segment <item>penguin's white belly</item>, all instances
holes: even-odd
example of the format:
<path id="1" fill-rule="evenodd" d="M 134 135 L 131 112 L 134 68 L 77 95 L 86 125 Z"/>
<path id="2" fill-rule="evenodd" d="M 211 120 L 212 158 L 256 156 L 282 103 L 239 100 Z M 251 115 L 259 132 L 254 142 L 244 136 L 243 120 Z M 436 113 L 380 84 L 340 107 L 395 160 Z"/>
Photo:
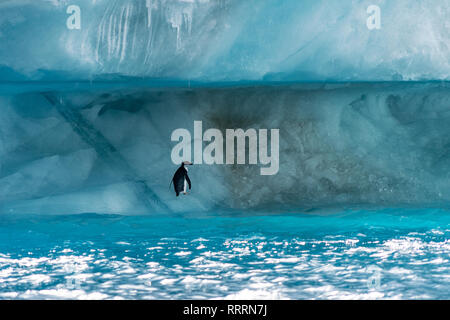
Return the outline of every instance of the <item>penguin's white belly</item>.
<path id="1" fill-rule="evenodd" d="M 187 193 L 187 180 L 184 176 L 184 181 L 183 192 L 186 193 Z M 188 172 L 188 168 L 186 166 L 185 168 L 186 172 Z"/>

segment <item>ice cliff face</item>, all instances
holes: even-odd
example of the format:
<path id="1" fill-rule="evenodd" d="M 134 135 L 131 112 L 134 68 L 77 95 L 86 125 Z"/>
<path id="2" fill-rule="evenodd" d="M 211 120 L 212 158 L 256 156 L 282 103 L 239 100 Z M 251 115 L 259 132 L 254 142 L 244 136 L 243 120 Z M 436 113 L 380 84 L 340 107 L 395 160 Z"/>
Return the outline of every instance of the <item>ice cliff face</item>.
<path id="1" fill-rule="evenodd" d="M 450 80 L 450 23 L 450 0 L 397 1 L 227 0 L 2 0 L 0 9 L 0 212 L 76 213 L 87 212 L 112 213 L 155 213 L 210 212 L 226 209 L 269 211 L 297 211 L 313 207 L 363 205 L 446 205 L 450 202 L 449 173 L 450 145 L 448 124 L 450 99 L 448 83 L 427 81 Z M 178 202 L 168 185 L 177 166 L 171 162 L 171 133 L 178 128 L 193 130 L 194 121 L 202 121 L 205 129 L 280 129 L 279 172 L 272 176 L 260 176 L 260 167 L 253 165 L 195 165 L 190 172 L 194 187 L 192 195 Z M 374 6 L 379 10 L 378 27 L 369 26 Z M 393 80 L 428 80 L 420 83 L 390 82 Z M 347 85 L 345 81 L 367 81 L 372 83 Z M 172 80 L 179 85 L 164 89 Z M 291 81 L 311 84 L 287 85 Z M 33 83 L 17 82 L 23 80 L 39 80 Z M 108 81 L 72 81 L 68 80 L 114 80 Z"/>
<path id="2" fill-rule="evenodd" d="M 143 213 L 213 212 L 220 209 L 237 209 L 271 211 L 298 211 L 312 207 L 365 205 L 388 206 L 420 205 L 441 206 L 450 202 L 450 157 L 449 112 L 450 92 L 447 84 L 394 84 L 314 85 L 291 86 L 178 89 L 94 89 L 73 91 L 31 92 L 0 95 L 0 212 L 76 213 L 89 212 L 134 214 Z M 171 160 L 171 152 L 176 143 L 171 141 L 171 133 L 178 128 L 186 128 L 192 132 L 195 119 L 203 121 L 204 130 L 211 128 L 222 130 L 238 128 L 280 128 L 280 166 L 278 174 L 271 176 L 260 176 L 260 165 L 194 165 L 189 172 L 193 185 L 192 193 L 180 200 L 169 187 L 170 180 L 177 167 Z"/>
<path id="3" fill-rule="evenodd" d="M 270 0 L 79 0 L 2 0 L 0 4 L 0 79 L 7 80 L 42 79 L 51 80 L 68 79 L 89 79 L 126 76 L 153 78 L 188 79 L 205 82 L 255 80 L 259 81 L 364 80 L 448 80 L 450 72 L 450 24 L 448 20 L 450 13 L 450 1 L 423 0 L 373 1 L 362 0 L 346 1 L 289 0 L 285 1 Z M 367 19 L 372 15 L 366 11 L 371 4 L 380 7 L 381 29 L 368 30 Z M 66 11 L 75 4 L 80 10 L 80 29 L 69 29 L 66 24 L 75 11 Z"/>

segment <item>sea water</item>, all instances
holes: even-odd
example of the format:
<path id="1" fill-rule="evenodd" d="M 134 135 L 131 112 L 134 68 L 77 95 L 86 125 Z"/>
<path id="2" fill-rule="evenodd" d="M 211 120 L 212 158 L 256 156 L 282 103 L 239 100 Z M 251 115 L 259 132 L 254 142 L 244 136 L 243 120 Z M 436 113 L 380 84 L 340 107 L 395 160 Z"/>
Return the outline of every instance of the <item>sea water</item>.
<path id="1" fill-rule="evenodd" d="M 184 217 L 121 216 L 92 214 L 39 216 L 33 215 L 0 215 L 0 298 L 5 299 L 255 299 L 450 299 L 450 211 L 440 209 L 399 209 L 351 209 L 330 213 L 320 210 L 292 215 L 244 215 L 240 212 L 196 217 L 194 213 Z"/>

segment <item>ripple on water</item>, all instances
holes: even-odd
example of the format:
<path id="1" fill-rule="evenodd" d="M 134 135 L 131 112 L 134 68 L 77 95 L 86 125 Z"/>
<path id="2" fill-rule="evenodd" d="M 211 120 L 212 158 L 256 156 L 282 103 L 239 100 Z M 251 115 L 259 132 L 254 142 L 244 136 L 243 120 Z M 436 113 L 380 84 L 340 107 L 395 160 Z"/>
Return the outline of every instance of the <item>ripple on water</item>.
<path id="1" fill-rule="evenodd" d="M 217 225 L 214 232 L 208 232 L 206 227 L 200 237 L 199 230 L 173 232 L 173 237 L 159 237 L 155 235 L 120 233 L 114 235 L 114 242 L 102 237 L 96 238 L 94 232 L 77 237 L 35 245 L 36 241 L 32 238 L 16 247 L 9 245 L 3 237 L 0 249 L 0 298 L 7 299 L 257 299 L 450 299 L 450 293 L 450 229 L 433 227 L 428 229 L 381 232 L 379 228 L 365 228 L 331 234 L 312 232 L 299 226 L 300 231 L 278 232 L 268 229 L 264 235 L 260 226 L 256 232 L 234 229 L 233 234 L 217 232 Z"/>

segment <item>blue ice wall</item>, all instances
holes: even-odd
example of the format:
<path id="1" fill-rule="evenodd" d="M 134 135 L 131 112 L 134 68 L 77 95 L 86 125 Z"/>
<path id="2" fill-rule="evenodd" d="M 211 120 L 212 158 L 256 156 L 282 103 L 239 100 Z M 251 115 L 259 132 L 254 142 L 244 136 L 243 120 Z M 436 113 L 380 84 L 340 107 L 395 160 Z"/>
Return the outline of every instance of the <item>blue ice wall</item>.
<path id="1" fill-rule="evenodd" d="M 447 206 L 450 202 L 450 109 L 450 92 L 448 84 L 339 84 L 223 88 L 171 89 L 88 89 L 69 91 L 3 93 L 0 98 L 0 213 L 79 213 L 86 212 L 131 214 L 142 213 L 220 212 L 228 209 L 265 212 L 301 211 L 312 208 L 360 206 Z M 195 165 L 188 171 L 193 184 L 192 193 L 178 199 L 168 185 L 177 166 L 171 162 L 171 150 L 178 143 L 170 141 L 173 130 L 183 128 L 193 133 L 194 120 L 203 120 L 203 129 L 216 128 L 225 133 L 226 129 L 280 128 L 279 173 L 271 176 L 260 176 L 260 165 Z"/>
<path id="2" fill-rule="evenodd" d="M 122 213 L 214 212 L 220 209 L 268 211 L 297 211 L 314 207 L 366 205 L 387 206 L 447 206 L 450 201 L 449 82 L 450 72 L 450 0 L 396 1 L 240 0 L 4 0 L 0 2 L 0 206 L 0 212 L 77 213 L 85 212 Z M 171 160 L 171 132 L 178 128 L 192 129 L 194 120 L 202 120 L 206 128 L 232 129 L 280 128 L 280 169 L 276 176 L 260 176 L 258 166 L 194 166 L 190 172 L 194 185 L 193 193 L 178 202 L 168 185 L 176 167 Z M 369 30 L 366 24 L 370 4 L 380 7 L 381 29 Z M 67 8 L 75 4 L 80 10 L 80 29 L 69 29 Z M 401 82 L 397 80 L 424 80 L 420 82 Z M 344 84 L 364 80 L 371 83 Z"/>
<path id="3" fill-rule="evenodd" d="M 450 0 L 391 1 L 381 0 L 322 0 L 138 0 L 1 0 L 0 8 L 0 80 L 118 79 L 123 76 L 208 81 L 304 81 L 327 80 L 343 81 L 412 80 L 450 80 L 450 23 Z M 369 30 L 366 25 L 368 5 L 378 5 L 381 10 L 381 29 Z M 81 29 L 69 30 L 66 25 L 69 16 L 66 12 L 69 5 L 78 5 L 81 10 Z"/>

